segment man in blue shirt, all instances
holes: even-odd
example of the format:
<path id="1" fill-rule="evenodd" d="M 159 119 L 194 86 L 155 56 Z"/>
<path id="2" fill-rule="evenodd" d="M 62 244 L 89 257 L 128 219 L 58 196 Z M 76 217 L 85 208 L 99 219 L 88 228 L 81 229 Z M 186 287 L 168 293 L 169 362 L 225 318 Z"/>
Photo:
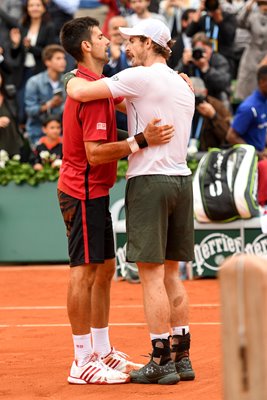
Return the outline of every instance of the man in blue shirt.
<path id="1" fill-rule="evenodd" d="M 43 61 L 46 67 L 46 70 L 32 77 L 27 81 L 25 91 L 25 106 L 27 115 L 26 126 L 26 130 L 33 145 L 43 136 L 42 128 L 42 124 L 48 115 L 54 114 L 61 116 L 63 111 L 66 94 L 65 96 L 62 73 L 64 73 L 66 65 L 65 52 L 62 46 L 56 44 L 45 46 L 42 55 Z"/>
<path id="2" fill-rule="evenodd" d="M 253 145 L 257 151 L 260 159 L 262 157 L 266 146 L 267 128 L 267 66 L 261 66 L 257 73 L 258 89 L 256 90 L 240 104 L 227 134 L 226 140 L 232 144 L 244 143 Z"/>

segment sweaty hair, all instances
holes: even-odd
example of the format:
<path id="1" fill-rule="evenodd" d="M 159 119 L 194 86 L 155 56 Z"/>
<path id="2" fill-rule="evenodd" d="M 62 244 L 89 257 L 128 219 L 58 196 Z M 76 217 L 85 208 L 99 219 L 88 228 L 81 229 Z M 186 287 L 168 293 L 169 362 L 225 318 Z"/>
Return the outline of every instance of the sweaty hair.
<path id="1" fill-rule="evenodd" d="M 43 62 L 48 61 L 46 60 L 51 60 L 54 54 L 58 52 L 65 54 L 64 48 L 61 46 L 56 44 L 53 44 L 45 46 L 42 52 L 42 58 Z"/>
<path id="2" fill-rule="evenodd" d="M 259 82 L 261 80 L 267 80 L 267 65 L 263 65 L 265 66 L 260 67 L 257 72 L 257 81 Z"/>
<path id="3" fill-rule="evenodd" d="M 171 40 L 167 43 L 168 47 L 168 48 L 163 47 L 153 41 L 152 42 L 153 49 L 154 53 L 162 56 L 166 60 L 168 60 L 170 56 L 171 52 L 171 48 L 175 42 L 174 40 Z M 143 36 L 138 36 L 141 42 L 144 43 L 147 39 L 147 37 Z"/>
<path id="4" fill-rule="evenodd" d="M 60 35 L 60 41 L 65 50 L 78 62 L 83 61 L 83 53 L 81 49 L 81 45 L 82 41 L 91 41 L 91 33 L 94 26 L 99 26 L 99 22 L 95 19 L 90 17 L 81 17 L 83 18 L 78 18 L 71 20 L 64 24 L 61 30 Z"/>

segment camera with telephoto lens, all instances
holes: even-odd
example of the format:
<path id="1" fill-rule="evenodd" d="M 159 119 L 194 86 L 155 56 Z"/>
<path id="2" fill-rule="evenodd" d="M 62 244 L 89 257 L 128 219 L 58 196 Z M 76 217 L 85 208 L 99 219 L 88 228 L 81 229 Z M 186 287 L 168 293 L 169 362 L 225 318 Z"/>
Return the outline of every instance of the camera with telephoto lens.
<path id="1" fill-rule="evenodd" d="M 202 103 L 206 101 L 206 96 L 199 94 L 195 94 L 195 107 Z"/>
<path id="2" fill-rule="evenodd" d="M 219 1 L 217 0 L 206 0 L 205 3 L 205 10 L 208 11 L 212 12 L 213 11 L 217 10 L 219 7 Z"/>
<path id="3" fill-rule="evenodd" d="M 198 61 L 199 60 L 204 56 L 204 49 L 200 47 L 195 47 L 194 49 L 193 47 L 192 53 L 192 57 L 193 59 Z"/>

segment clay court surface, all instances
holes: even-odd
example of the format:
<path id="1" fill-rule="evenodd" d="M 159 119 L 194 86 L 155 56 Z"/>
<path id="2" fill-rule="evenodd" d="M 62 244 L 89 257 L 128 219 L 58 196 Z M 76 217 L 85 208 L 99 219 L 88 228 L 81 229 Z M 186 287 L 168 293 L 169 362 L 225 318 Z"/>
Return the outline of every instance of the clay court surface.
<path id="1" fill-rule="evenodd" d="M 68 279 L 68 266 L 47 266 L 29 267 L 0 267 L 0 398 L 4 400 L 8 399 L 17 400 L 46 399 L 61 400 L 103 400 L 149 399 L 176 400 L 222 400 L 222 368 L 219 281 L 214 279 L 186 281 L 185 285 L 188 291 L 190 300 L 190 315 L 192 340 L 191 357 L 197 378 L 192 382 L 181 382 L 173 386 L 127 384 L 119 385 L 87 385 L 81 386 L 69 385 L 66 380 L 72 360 L 73 352 L 71 333 L 65 305 Z M 118 281 L 113 281 L 110 320 L 110 333 L 113 346 L 129 355 L 137 362 L 146 363 L 149 359 L 144 357 L 150 350 L 149 336 L 143 313 L 141 285 Z"/>

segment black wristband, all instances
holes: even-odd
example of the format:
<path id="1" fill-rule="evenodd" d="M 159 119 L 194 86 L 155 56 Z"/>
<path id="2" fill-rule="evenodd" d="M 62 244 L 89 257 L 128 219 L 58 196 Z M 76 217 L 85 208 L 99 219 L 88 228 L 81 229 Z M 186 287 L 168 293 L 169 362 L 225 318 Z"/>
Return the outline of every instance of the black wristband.
<path id="1" fill-rule="evenodd" d="M 67 85 L 70 79 L 75 78 L 76 76 L 73 72 L 69 72 L 65 74 L 63 78 L 63 82 L 65 91 L 66 91 Z"/>
<path id="2" fill-rule="evenodd" d="M 135 135 L 134 136 L 135 139 L 140 149 L 147 147 L 148 147 L 148 144 L 143 133 L 144 132 L 141 132 Z"/>

